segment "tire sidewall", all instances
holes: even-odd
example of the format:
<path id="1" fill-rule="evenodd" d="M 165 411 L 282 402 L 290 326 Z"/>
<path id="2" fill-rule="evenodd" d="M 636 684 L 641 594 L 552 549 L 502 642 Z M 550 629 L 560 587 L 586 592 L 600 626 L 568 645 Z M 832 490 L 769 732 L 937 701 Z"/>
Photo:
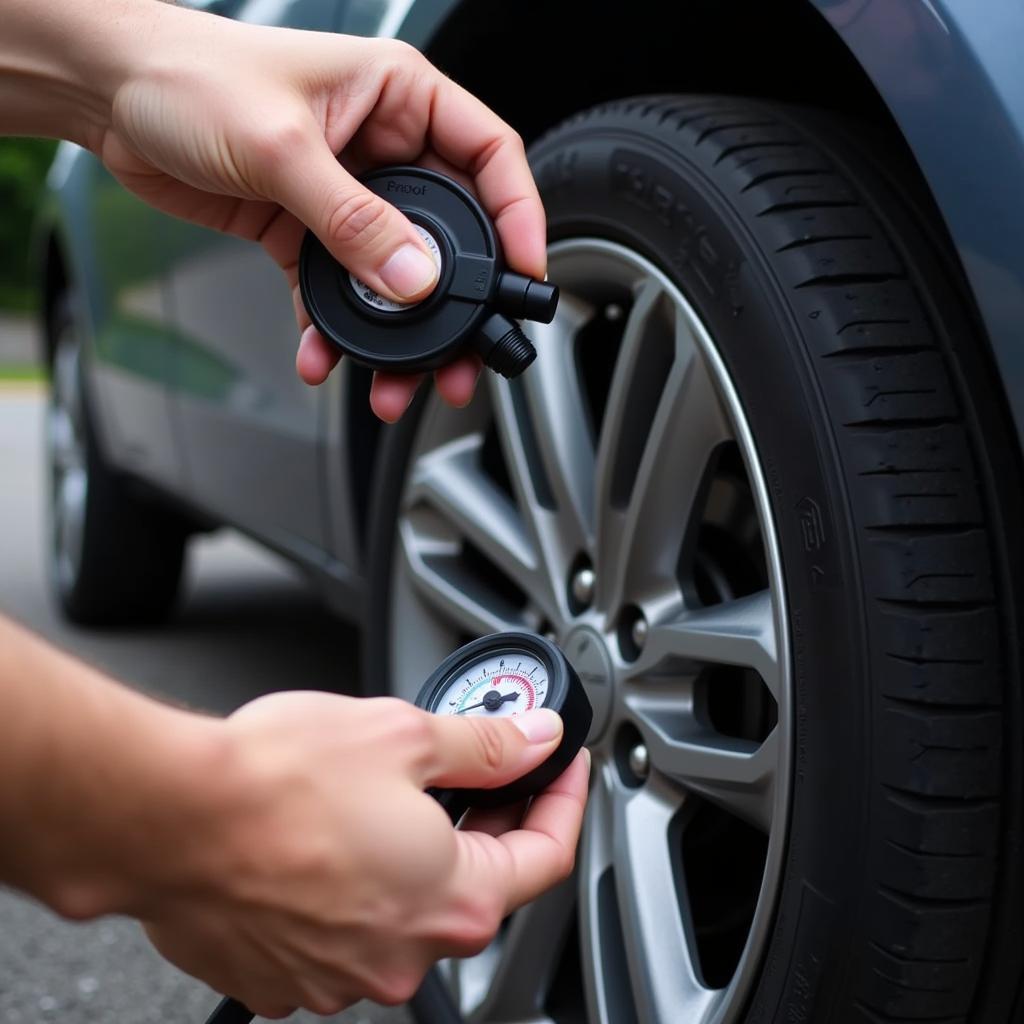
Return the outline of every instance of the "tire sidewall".
<path id="1" fill-rule="evenodd" d="M 534 148 L 533 165 L 548 215 L 551 240 L 592 235 L 624 244 L 655 264 L 680 287 L 697 312 L 728 369 L 753 436 L 767 487 L 784 576 L 792 678 L 792 787 L 788 841 L 773 933 L 747 1018 L 751 1022 L 795 1019 L 826 1019 L 817 1001 L 818 992 L 836 992 L 838 979 L 827 977 L 846 960 L 841 947 L 850 941 L 852 909 L 858 905 L 866 808 L 868 688 L 861 651 L 865 648 L 860 584 L 849 536 L 852 529 L 827 443 L 830 429 L 807 364 L 805 341 L 778 282 L 743 223 L 717 191 L 704 168 L 642 134 L 596 129 L 591 125 L 575 134 L 568 130 Z"/>

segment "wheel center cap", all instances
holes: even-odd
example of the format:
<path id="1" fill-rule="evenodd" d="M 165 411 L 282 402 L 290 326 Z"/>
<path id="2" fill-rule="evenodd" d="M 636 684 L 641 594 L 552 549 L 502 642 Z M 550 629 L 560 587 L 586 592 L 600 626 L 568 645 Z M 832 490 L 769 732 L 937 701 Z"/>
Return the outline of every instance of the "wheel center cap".
<path id="1" fill-rule="evenodd" d="M 613 703 L 614 675 L 612 664 L 604 640 L 597 631 L 587 626 L 579 626 L 569 633 L 563 647 L 566 656 L 578 674 L 592 706 L 594 717 L 586 742 L 593 742 L 602 734 L 608 723 Z"/>

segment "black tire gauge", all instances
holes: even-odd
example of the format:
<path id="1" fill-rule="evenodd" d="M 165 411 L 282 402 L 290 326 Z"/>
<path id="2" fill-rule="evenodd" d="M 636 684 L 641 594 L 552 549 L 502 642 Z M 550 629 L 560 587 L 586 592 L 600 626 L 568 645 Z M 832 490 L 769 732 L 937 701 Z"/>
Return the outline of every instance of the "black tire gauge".
<path id="1" fill-rule="evenodd" d="M 541 765 L 511 783 L 491 789 L 436 789 L 430 791 L 456 824 L 469 808 L 502 806 L 517 803 L 533 796 L 555 781 L 569 766 L 585 742 L 592 720 L 592 709 L 579 678 L 561 650 L 553 643 L 532 633 L 507 632 L 488 635 L 468 643 L 445 659 L 423 686 L 414 704 L 435 714 L 488 717 L 513 717 L 536 708 L 549 708 L 561 715 L 564 732 L 558 747 Z M 254 1015 L 240 1002 L 225 997 L 205 1024 L 249 1024 Z"/>
<path id="2" fill-rule="evenodd" d="M 368 189 L 390 202 L 412 221 L 438 266 L 439 280 L 435 290 L 421 302 L 403 305 L 384 298 L 341 266 L 312 232 L 307 232 L 299 256 L 299 282 L 303 304 L 322 336 L 356 361 L 375 370 L 422 372 L 437 369 L 466 349 L 477 351 L 486 365 L 507 377 L 517 376 L 536 358 L 533 346 L 514 321 L 521 318 L 550 324 L 559 299 L 556 286 L 506 270 L 495 226 L 477 200 L 461 185 L 444 175 L 418 167 L 392 167 L 371 172 L 361 180 Z"/>
<path id="3" fill-rule="evenodd" d="M 415 702 L 417 706 L 435 714 L 488 717 L 513 717 L 536 708 L 554 709 L 563 719 L 563 739 L 548 759 L 527 774 L 506 785 L 492 789 L 431 791 L 456 823 L 470 807 L 496 807 L 515 803 L 539 793 L 566 770 L 583 745 L 592 721 L 592 709 L 578 676 L 557 645 L 534 634 L 508 632 L 495 634 L 472 641 L 448 657 L 425 683 Z"/>

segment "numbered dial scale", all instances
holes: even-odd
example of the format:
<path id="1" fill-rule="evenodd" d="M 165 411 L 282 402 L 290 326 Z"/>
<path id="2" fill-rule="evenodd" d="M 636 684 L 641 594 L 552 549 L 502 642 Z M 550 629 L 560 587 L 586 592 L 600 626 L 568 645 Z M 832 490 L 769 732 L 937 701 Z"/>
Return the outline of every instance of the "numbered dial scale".
<path id="1" fill-rule="evenodd" d="M 563 720 L 564 732 L 560 745 L 544 763 L 514 782 L 495 789 L 438 791 L 434 794 L 452 815 L 471 806 L 488 807 L 513 803 L 534 795 L 554 781 L 569 765 L 585 742 L 593 712 L 580 680 L 560 649 L 544 638 L 528 633 L 508 632 L 489 635 L 469 643 L 448 657 L 425 683 L 416 701 L 417 706 L 436 714 L 471 717 L 512 718 L 539 707 L 555 710 Z"/>

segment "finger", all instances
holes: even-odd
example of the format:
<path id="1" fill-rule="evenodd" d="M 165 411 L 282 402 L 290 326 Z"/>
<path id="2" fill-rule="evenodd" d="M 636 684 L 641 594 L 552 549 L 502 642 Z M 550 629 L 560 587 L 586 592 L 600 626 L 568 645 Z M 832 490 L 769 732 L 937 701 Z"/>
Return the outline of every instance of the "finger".
<path id="1" fill-rule="evenodd" d="M 546 227 L 543 206 L 519 136 L 480 101 L 448 78 L 437 83 L 429 142 L 438 155 L 470 173 L 482 203 L 494 219 L 501 238 L 507 261 L 516 271 L 542 278 L 546 270 Z"/>
<path id="2" fill-rule="evenodd" d="M 272 1020 L 285 1019 L 297 1011 L 297 1007 L 289 1007 L 279 1004 L 258 1002 L 244 1004 L 252 1012 L 254 1016 Z"/>
<path id="3" fill-rule="evenodd" d="M 502 718 L 486 717 L 482 715 L 430 716 L 431 741 L 429 754 L 423 763 L 421 785 L 466 788 L 491 788 L 514 780 L 534 768 L 553 752 L 562 736 L 563 728 L 560 716 L 548 709 L 537 709 L 524 714 Z"/>
<path id="4" fill-rule="evenodd" d="M 340 355 L 337 349 L 326 341 L 315 327 L 310 325 L 302 333 L 296 355 L 296 369 L 299 376 L 306 384 L 315 385 L 323 383 L 339 360 Z"/>
<path id="5" fill-rule="evenodd" d="M 506 914 L 530 901 L 567 876 L 572 870 L 586 803 L 590 768 L 590 753 L 583 749 L 560 778 L 533 800 L 519 829 L 503 834 L 496 841 L 506 848 L 514 869 L 507 875 L 509 882 L 506 894 Z"/>
<path id="6" fill-rule="evenodd" d="M 435 375 L 435 383 L 438 392 L 447 403 L 457 408 L 463 408 L 472 400 L 481 370 L 482 363 L 478 356 L 468 355 L 438 370 Z"/>
<path id="7" fill-rule="evenodd" d="M 520 827 L 527 805 L 525 800 L 509 806 L 487 809 L 471 809 L 461 821 L 459 827 L 461 831 L 482 833 L 496 838 L 507 832 Z"/>
<path id="8" fill-rule="evenodd" d="M 342 167 L 311 119 L 300 141 L 292 140 L 290 158 L 277 160 L 268 177 L 274 198 L 310 227 L 335 258 L 354 274 L 382 294 L 403 303 L 425 297 L 437 282 L 438 268 L 411 222 L 390 204 L 367 189 Z"/>
<path id="9" fill-rule="evenodd" d="M 370 392 L 370 403 L 372 411 L 382 420 L 387 423 L 393 423 L 399 420 L 410 404 L 422 379 L 422 375 L 402 375 L 378 372 L 374 374 Z"/>

